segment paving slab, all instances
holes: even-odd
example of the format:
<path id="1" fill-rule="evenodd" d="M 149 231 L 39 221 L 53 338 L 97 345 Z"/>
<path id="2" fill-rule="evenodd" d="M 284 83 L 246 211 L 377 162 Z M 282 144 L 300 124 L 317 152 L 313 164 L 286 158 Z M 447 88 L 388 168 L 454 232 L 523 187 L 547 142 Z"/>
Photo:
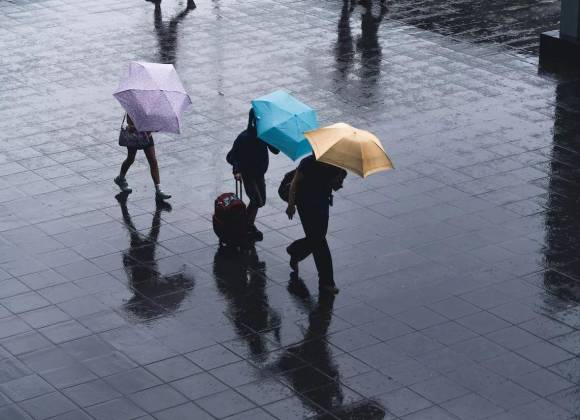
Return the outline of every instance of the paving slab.
<path id="1" fill-rule="evenodd" d="M 553 74 L 538 66 L 539 33 L 558 26 L 560 2 L 503 1 L 257 0 L 200 0 L 187 9 L 185 2 L 37 0 L 0 2 L 0 417 L 12 420 L 35 418 L 75 419 L 346 418 L 376 419 L 577 418 L 580 255 L 579 191 L 580 77 L 572 72 Z M 316 269 L 311 259 L 302 264 L 300 281 L 291 281 L 285 246 L 303 235 L 298 221 L 285 218 L 285 204 L 276 195 L 279 180 L 296 164 L 282 155 L 272 156 L 267 177 L 268 202 L 256 221 L 266 237 L 248 252 L 220 252 L 211 224 L 214 197 L 234 187 L 225 155 L 244 126 L 251 99 L 283 88 L 317 110 L 321 125 L 344 121 L 377 133 L 397 168 L 362 180 L 350 175 L 334 200 L 328 233 L 340 294 L 332 301 L 318 296 Z M 170 207 L 156 206 L 146 158 L 139 154 L 127 177 L 134 193 L 120 201 L 113 181 L 126 154 L 117 144 L 123 110 L 111 95 L 130 59 L 174 64 L 194 104 L 184 117 L 181 135 L 154 134 L 163 188 L 173 194 Z"/>

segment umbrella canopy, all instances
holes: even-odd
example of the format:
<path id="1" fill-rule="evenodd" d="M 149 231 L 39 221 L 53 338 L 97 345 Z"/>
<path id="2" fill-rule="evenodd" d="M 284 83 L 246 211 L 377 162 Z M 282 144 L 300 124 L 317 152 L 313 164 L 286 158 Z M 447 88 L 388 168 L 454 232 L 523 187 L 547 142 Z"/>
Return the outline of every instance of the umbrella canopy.
<path id="1" fill-rule="evenodd" d="M 138 131 L 159 131 L 175 133 L 180 133 L 180 117 L 183 111 L 192 103 L 181 82 L 173 65 L 142 62 L 131 62 L 128 70 L 122 79 L 117 90 L 114 95 L 132 119 Z"/>
<path id="2" fill-rule="evenodd" d="M 370 132 L 358 129 L 344 123 L 339 123 L 304 133 L 311 145 L 317 160 L 351 171 L 364 178 L 374 173 L 388 170 L 393 168 L 392 163 L 378 138 Z"/>
<path id="3" fill-rule="evenodd" d="M 282 151 L 282 152 L 294 160 L 312 151 L 310 145 L 304 136 L 304 132 L 318 128 L 318 123 L 315 111 L 284 91 L 279 90 L 267 95 L 253 100 L 252 104 L 257 120 L 257 132 L 259 138 Z"/>

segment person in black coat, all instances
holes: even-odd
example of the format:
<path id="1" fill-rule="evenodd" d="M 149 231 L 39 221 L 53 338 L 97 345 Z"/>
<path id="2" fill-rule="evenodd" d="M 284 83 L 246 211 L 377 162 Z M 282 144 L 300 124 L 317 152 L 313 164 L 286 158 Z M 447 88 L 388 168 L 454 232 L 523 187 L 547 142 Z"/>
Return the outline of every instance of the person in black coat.
<path id="1" fill-rule="evenodd" d="M 231 164 L 233 168 L 233 173 L 236 180 L 242 180 L 248 197 L 250 201 L 247 209 L 248 221 L 248 230 L 251 238 L 255 240 L 263 240 L 263 235 L 255 225 L 258 209 L 264 206 L 266 201 L 266 194 L 265 173 L 267 172 L 269 164 L 269 157 L 268 150 L 275 154 L 279 154 L 279 150 L 259 139 L 257 134 L 256 117 L 252 108 L 249 113 L 248 124 L 247 129 L 240 133 L 234 142 L 233 146 L 227 157 L 227 162 Z"/>
<path id="2" fill-rule="evenodd" d="M 311 155 L 301 161 L 296 171 L 290 187 L 288 201 L 287 216 L 292 219 L 297 209 L 306 237 L 295 241 L 286 248 L 290 258 L 290 266 L 297 275 L 299 262 L 303 260 L 311 254 L 313 255 L 319 278 L 319 288 L 321 292 L 329 292 L 336 295 L 340 290 L 335 286 L 331 253 L 326 238 L 329 219 L 329 208 L 332 204 L 333 197 L 332 193 L 342 188 L 347 172 L 343 169 L 318 161 Z"/>

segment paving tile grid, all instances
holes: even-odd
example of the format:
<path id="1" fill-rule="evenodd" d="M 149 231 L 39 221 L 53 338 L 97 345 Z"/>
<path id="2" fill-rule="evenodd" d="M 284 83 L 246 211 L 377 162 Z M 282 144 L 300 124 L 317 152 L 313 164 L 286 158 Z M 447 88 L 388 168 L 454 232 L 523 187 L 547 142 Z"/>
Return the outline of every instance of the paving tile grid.
<path id="1" fill-rule="evenodd" d="M 538 74 L 534 36 L 554 23 L 552 1 L 541 21 L 532 20 L 533 6 L 504 11 L 494 3 L 488 7 L 489 21 L 463 20 L 453 27 L 448 18 L 478 12 L 457 3 L 412 8 L 412 3 L 370 3 L 374 19 L 364 21 L 364 7 L 336 1 L 200 1 L 171 35 L 169 22 L 185 5 L 166 1 L 163 5 L 164 36 L 154 30 L 152 3 L 53 1 L 0 1 L 0 419 L 203 419 L 207 418 L 572 419 L 579 415 L 578 397 L 580 378 L 578 194 L 578 78 Z M 234 186 L 224 156 L 245 121 L 250 99 L 282 87 L 317 109 L 322 124 L 343 120 L 378 133 L 397 169 L 362 180 L 349 177 L 332 210 L 329 238 L 341 293 L 333 300 L 317 296 L 313 261 L 303 263 L 301 281 L 291 281 L 284 247 L 302 234 L 299 224 L 287 221 L 275 187 L 293 163 L 282 156 L 272 158 L 268 184 L 269 202 L 257 219 L 266 239 L 245 255 L 218 248 L 210 225 L 214 197 Z M 124 157 L 116 144 L 122 111 L 111 95 L 129 59 L 155 61 L 171 56 L 194 102 L 180 137 L 156 136 L 163 187 L 174 194 L 172 212 L 155 206 L 146 163 L 141 155 L 127 177 L 134 190 L 125 207 L 116 202 L 113 180 Z M 510 16 L 523 16 L 520 30 L 507 30 Z M 506 38 L 487 36 L 498 28 L 507 33 Z"/>

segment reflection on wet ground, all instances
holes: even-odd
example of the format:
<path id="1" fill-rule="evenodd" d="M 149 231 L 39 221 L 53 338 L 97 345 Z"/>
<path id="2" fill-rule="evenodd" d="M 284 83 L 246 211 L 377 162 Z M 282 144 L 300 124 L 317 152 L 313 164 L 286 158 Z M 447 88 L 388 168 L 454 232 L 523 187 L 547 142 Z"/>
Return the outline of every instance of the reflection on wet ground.
<path id="1" fill-rule="evenodd" d="M 196 6 L 193 0 L 188 0 L 187 5 L 184 10 L 180 12 L 170 19 L 168 23 L 163 22 L 163 14 L 161 6 L 161 1 L 155 2 L 154 15 L 154 19 L 156 34 L 158 38 L 159 46 L 159 60 L 156 61 L 160 63 L 176 64 L 177 51 L 179 38 L 177 33 L 180 22 L 185 19 L 190 12 L 196 8 Z"/>
<path id="2" fill-rule="evenodd" d="M 537 2 L 525 0 L 512 1 L 508 4 L 501 0 L 492 0 L 484 2 L 478 2 L 470 0 L 436 0 L 419 4 L 411 1 L 397 1 L 389 0 L 390 17 L 411 25 L 415 25 L 419 28 L 481 44 L 497 44 L 516 49 L 523 53 L 537 55 L 539 47 L 539 41 L 538 34 L 558 27 L 560 15 L 560 1 L 552 0 Z"/>
<path id="3" fill-rule="evenodd" d="M 537 35 L 557 22 L 557 2 L 401 2 L 373 0 L 283 1 L 274 0 L 185 2 L 71 2 L 0 2 L 0 298 L 0 419 L 346 419 L 571 419 L 579 417 L 578 396 L 580 382 L 578 212 L 580 201 L 578 154 L 580 92 L 577 72 L 554 73 L 537 67 Z M 379 134 L 398 169 L 362 180 L 349 177 L 332 210 L 329 235 L 340 293 L 335 299 L 318 295 L 313 261 L 304 261 L 300 278 L 291 277 L 285 247 L 303 234 L 297 221 L 288 221 L 275 192 L 280 179 L 294 164 L 282 156 L 273 157 L 268 181 L 269 201 L 257 220 L 265 240 L 246 250 L 219 248 L 210 224 L 214 197 L 234 188 L 224 155 L 244 125 L 250 99 L 283 87 L 317 109 L 322 125 L 343 120 Z M 128 59 L 174 63 L 195 103 L 180 137 L 156 136 L 163 186 L 173 193 L 172 207 L 155 205 L 145 160 L 141 155 L 128 175 L 134 193 L 116 197 L 112 182 L 124 155 L 115 143 L 122 113 L 111 94 Z"/>
<path id="4" fill-rule="evenodd" d="M 157 203 L 148 235 L 143 235 L 137 230 L 132 221 L 127 206 L 128 194 L 118 194 L 117 199 L 120 204 L 124 222 L 130 237 L 130 247 L 123 255 L 123 265 L 128 278 L 130 288 L 134 291 L 135 295 L 125 303 L 126 310 L 141 319 L 146 320 L 155 318 L 176 311 L 194 285 L 194 280 L 181 272 L 163 276 L 159 272 L 155 252 L 161 227 L 161 211 L 171 211 L 171 206 L 167 203 Z"/>

